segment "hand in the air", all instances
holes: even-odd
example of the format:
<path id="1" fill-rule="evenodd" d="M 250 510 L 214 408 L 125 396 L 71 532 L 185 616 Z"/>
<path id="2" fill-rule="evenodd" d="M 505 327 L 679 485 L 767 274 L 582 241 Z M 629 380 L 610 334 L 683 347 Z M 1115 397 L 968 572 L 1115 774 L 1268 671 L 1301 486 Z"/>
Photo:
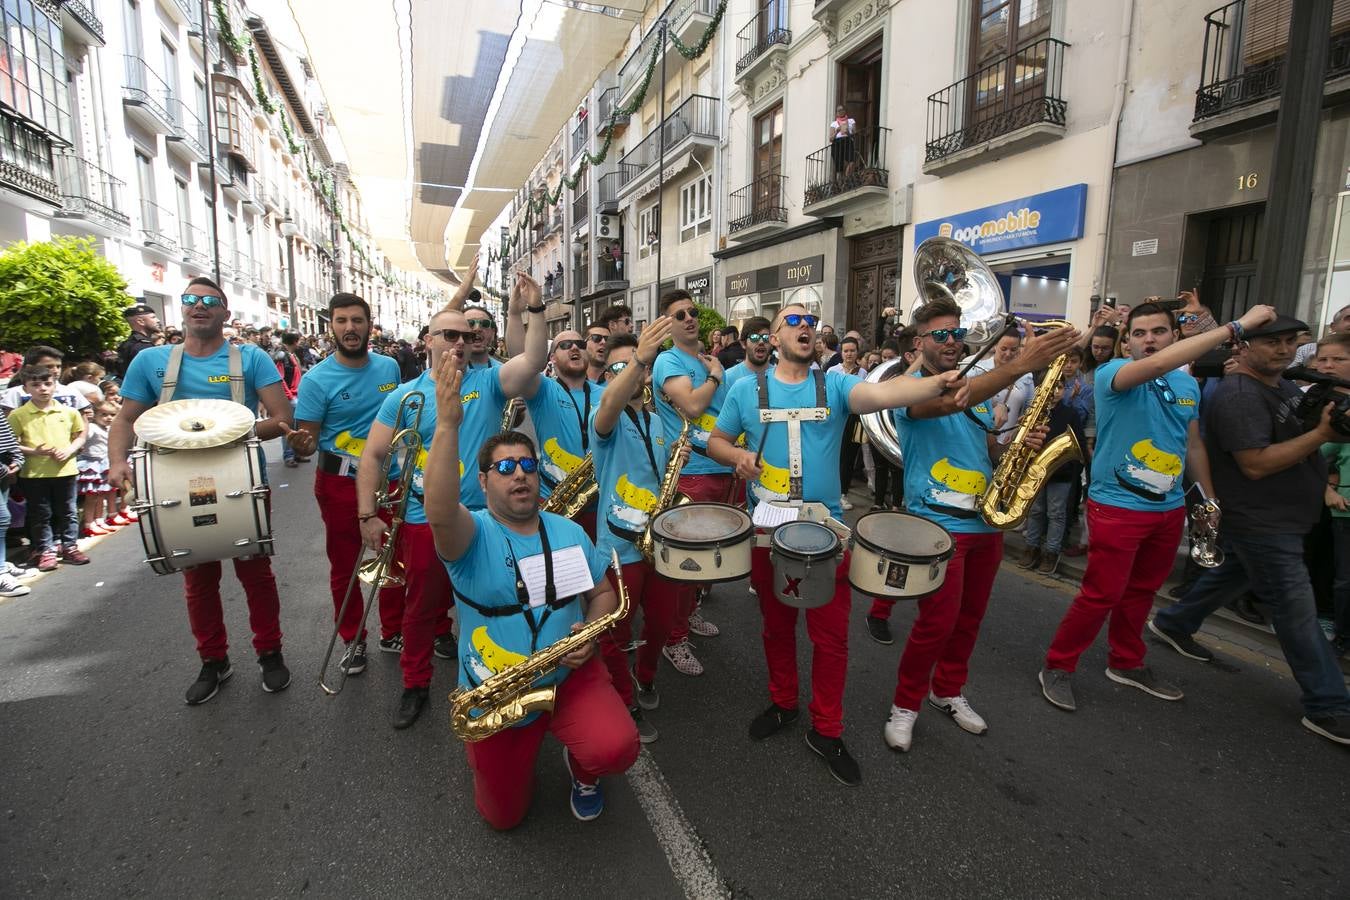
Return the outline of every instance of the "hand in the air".
<path id="1" fill-rule="evenodd" d="M 1057 357 L 1064 353 L 1077 342 L 1081 335 L 1077 329 L 1071 326 L 1052 329 L 1038 335 L 1033 332 L 1034 324 L 1018 319 L 1028 335 L 1025 340 L 1017 361 L 1025 371 L 1032 372 L 1048 367 Z"/>
<path id="2" fill-rule="evenodd" d="M 1275 320 L 1278 314 L 1274 307 L 1269 305 L 1259 304 L 1254 306 L 1237 321 L 1244 331 L 1248 331 L 1256 329 Z"/>
<path id="3" fill-rule="evenodd" d="M 523 311 L 528 307 L 537 307 L 541 305 L 542 299 L 542 290 L 539 285 L 531 276 L 523 272 L 518 275 L 513 296 L 514 300 L 518 294 L 520 303 L 518 311 Z"/>
<path id="4" fill-rule="evenodd" d="M 660 347 L 669 336 L 675 322 L 671 317 L 662 315 L 643 328 L 639 337 L 638 346 L 635 351 L 635 357 L 650 370 L 660 352 Z"/>
<path id="5" fill-rule="evenodd" d="M 454 356 L 449 353 L 443 353 L 440 358 L 435 377 L 435 399 L 437 406 L 437 424 L 457 429 L 463 420 L 462 390 L 463 372 Z"/>

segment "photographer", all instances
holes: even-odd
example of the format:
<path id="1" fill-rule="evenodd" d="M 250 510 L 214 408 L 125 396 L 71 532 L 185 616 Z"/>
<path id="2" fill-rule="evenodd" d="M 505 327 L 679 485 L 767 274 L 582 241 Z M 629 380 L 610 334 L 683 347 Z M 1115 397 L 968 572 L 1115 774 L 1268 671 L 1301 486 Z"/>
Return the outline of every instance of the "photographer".
<path id="1" fill-rule="evenodd" d="M 1236 336 L 1245 349 L 1233 372 L 1222 379 L 1204 410 L 1204 435 L 1216 494 L 1223 514 L 1220 544 L 1226 558 L 1220 566 L 1206 571 L 1181 600 L 1156 615 L 1148 628 L 1177 652 L 1194 660 L 1211 661 L 1214 654 L 1192 638 L 1207 616 L 1247 585 L 1272 611 L 1272 623 L 1288 663 L 1302 691 L 1303 727 L 1329 740 L 1350 746 L 1350 696 L 1329 644 L 1319 627 L 1310 577 L 1304 561 L 1304 537 L 1319 520 L 1327 481 L 1326 461 L 1319 451 L 1324 443 L 1350 440 L 1332 427 L 1332 403 L 1322 408 L 1315 426 L 1306 431 L 1296 411 L 1303 397 L 1297 386 L 1282 376 L 1296 354 L 1297 334 L 1307 326 L 1283 314 L 1270 323 Z"/>

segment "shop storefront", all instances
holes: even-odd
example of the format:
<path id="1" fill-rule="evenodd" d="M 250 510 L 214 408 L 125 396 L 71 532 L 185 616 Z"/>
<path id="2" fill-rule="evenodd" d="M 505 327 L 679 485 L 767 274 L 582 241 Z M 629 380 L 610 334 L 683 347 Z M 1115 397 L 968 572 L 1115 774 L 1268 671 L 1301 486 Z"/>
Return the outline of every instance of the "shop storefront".
<path id="1" fill-rule="evenodd" d="M 784 234 L 764 247 L 757 244 L 715 254 L 723 260 L 723 270 L 729 273 L 721 281 L 724 299 L 718 306 L 728 323 L 739 327 L 748 317 L 761 315 L 771 319 L 786 304 L 800 304 L 828 323 L 843 322 L 847 307 L 848 250 L 838 227 L 821 228 L 813 223 L 811 233 L 783 241 Z"/>
<path id="2" fill-rule="evenodd" d="M 929 237 L 940 236 L 952 238 L 972 248 L 994 271 L 1009 311 L 1031 320 L 1062 319 L 1071 316 L 1070 287 L 1074 280 L 1075 245 L 1085 236 L 1087 184 L 1077 184 L 931 220 L 913 226 L 914 247 Z"/>

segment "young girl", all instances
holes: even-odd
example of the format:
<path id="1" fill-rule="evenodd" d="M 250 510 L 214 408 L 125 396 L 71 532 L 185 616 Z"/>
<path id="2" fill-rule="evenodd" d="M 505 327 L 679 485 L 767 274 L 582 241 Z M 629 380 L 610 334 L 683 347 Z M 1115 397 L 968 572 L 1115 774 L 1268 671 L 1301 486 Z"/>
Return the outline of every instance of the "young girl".
<path id="1" fill-rule="evenodd" d="M 118 511 L 114 491 L 107 480 L 108 458 L 107 435 L 110 426 L 117 413 L 117 406 L 106 401 L 93 406 L 93 419 L 87 426 L 87 439 L 78 456 L 78 489 L 84 503 L 81 536 L 88 537 L 113 533 L 117 526 L 107 521 Z"/>

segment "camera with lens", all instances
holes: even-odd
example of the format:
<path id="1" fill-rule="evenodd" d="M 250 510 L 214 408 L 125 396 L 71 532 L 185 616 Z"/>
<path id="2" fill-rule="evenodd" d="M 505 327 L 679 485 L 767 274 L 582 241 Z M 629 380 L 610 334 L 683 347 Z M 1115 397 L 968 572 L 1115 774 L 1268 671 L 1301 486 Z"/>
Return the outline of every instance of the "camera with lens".
<path id="1" fill-rule="evenodd" d="M 1350 389 L 1350 382 L 1303 367 L 1295 367 L 1284 371 L 1284 377 L 1291 380 L 1311 383 L 1296 409 L 1295 413 L 1306 432 L 1315 429 L 1320 423 L 1323 410 L 1328 402 L 1334 403 L 1330 421 L 1333 429 L 1341 436 L 1350 437 L 1350 393 L 1345 393 L 1337 388 Z"/>

